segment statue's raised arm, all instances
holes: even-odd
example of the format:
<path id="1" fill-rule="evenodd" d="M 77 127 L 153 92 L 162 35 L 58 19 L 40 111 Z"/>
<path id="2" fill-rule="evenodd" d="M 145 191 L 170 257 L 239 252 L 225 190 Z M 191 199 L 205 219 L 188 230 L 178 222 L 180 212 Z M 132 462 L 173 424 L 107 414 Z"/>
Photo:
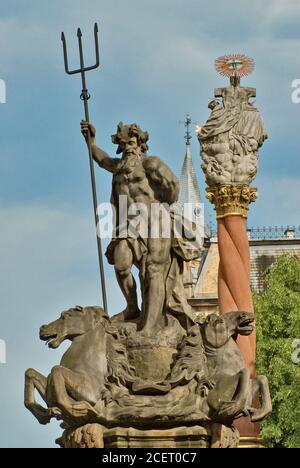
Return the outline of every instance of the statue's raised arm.
<path id="1" fill-rule="evenodd" d="M 90 141 L 92 152 L 93 158 L 98 165 L 108 171 L 112 173 L 116 171 L 118 164 L 121 160 L 118 158 L 112 158 L 104 151 L 97 146 L 96 139 L 96 128 L 91 124 L 83 120 L 81 122 L 81 131 L 87 143 L 88 132 L 90 136 Z"/>

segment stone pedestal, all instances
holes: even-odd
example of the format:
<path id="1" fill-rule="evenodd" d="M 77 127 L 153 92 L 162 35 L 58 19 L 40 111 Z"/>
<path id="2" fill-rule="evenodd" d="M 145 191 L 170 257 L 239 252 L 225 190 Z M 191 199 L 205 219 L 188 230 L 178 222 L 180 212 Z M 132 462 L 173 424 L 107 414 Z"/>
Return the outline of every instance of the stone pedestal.
<path id="1" fill-rule="evenodd" d="M 64 448 L 106 448 L 110 449 L 119 448 L 237 448 L 239 443 L 239 433 L 235 428 L 226 426 L 219 424 L 208 424 L 204 426 L 197 425 L 189 427 L 184 426 L 165 430 L 143 430 L 132 428 L 116 427 L 118 428 L 106 429 L 98 424 L 91 424 L 75 429 L 69 429 L 64 432 L 61 438 L 57 440 L 57 444 Z"/>
<path id="2" fill-rule="evenodd" d="M 117 428 L 109 430 L 104 434 L 105 446 L 107 448 L 209 448 L 210 444 L 210 436 L 206 428 L 199 426 L 194 426 L 189 428 L 185 427 L 180 427 L 175 429 L 165 430 L 150 430 L 144 431 L 131 428 Z"/>

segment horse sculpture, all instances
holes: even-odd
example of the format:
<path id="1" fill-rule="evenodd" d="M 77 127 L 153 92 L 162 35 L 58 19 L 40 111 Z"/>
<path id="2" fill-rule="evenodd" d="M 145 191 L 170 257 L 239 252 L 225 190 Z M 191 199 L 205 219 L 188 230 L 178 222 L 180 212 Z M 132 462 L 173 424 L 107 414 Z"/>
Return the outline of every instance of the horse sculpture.
<path id="1" fill-rule="evenodd" d="M 234 338 L 239 334 L 245 336 L 250 335 L 254 328 L 252 324 L 254 320 L 254 314 L 243 312 L 232 312 L 220 316 L 213 314 L 209 315 L 201 325 L 201 330 L 209 374 L 209 378 L 213 383 L 213 388 L 208 395 L 208 402 L 210 416 L 216 420 L 229 421 L 242 416 L 250 415 L 252 422 L 260 421 L 272 411 L 272 406 L 267 377 L 260 375 L 253 379 L 250 379 L 249 373 L 245 366 L 245 362 L 243 357 Z M 260 394 L 262 406 L 258 409 L 251 407 L 254 396 L 258 391 Z"/>
<path id="2" fill-rule="evenodd" d="M 48 346 L 53 349 L 58 348 L 64 340 L 68 339 L 73 343 L 63 356 L 59 365 L 53 368 L 48 379 L 33 369 L 27 370 L 25 376 L 25 405 L 42 424 L 48 423 L 53 416 L 68 420 L 77 418 L 96 417 L 93 407 L 101 397 L 101 393 L 104 389 L 105 377 L 107 373 L 106 346 L 106 329 L 109 323 L 108 318 L 101 307 L 77 307 L 63 312 L 59 319 L 47 325 L 43 325 L 40 329 L 40 339 L 47 342 Z M 46 410 L 35 401 L 34 394 L 35 388 L 48 406 Z"/>
<path id="3" fill-rule="evenodd" d="M 128 425 L 128 423 L 136 427 L 169 427 L 173 425 L 195 423 L 202 421 L 214 421 L 231 425 L 233 420 L 246 414 L 251 414 L 253 422 L 261 419 L 271 411 L 270 397 L 266 377 L 260 376 L 251 382 L 240 351 L 233 338 L 237 334 L 250 334 L 252 330 L 253 314 L 234 312 L 221 317 L 214 315 L 209 316 L 204 323 L 193 325 L 179 344 L 168 377 L 162 382 L 145 381 L 135 374 L 135 369 L 131 366 L 123 340 L 122 334 L 117 325 L 112 323 L 100 307 L 81 307 L 77 306 L 62 313 L 59 319 L 40 328 L 40 338 L 48 344 L 49 348 L 58 348 L 64 340 L 71 340 L 71 345 L 62 358 L 59 366 L 55 366 L 47 378 L 33 369 L 26 370 L 25 380 L 25 405 L 42 424 L 47 424 L 52 418 L 63 419 L 65 427 L 78 427 L 85 424 L 98 423 L 106 427 Z M 253 394 L 258 388 L 262 397 L 262 407 L 258 410 L 251 408 Z M 35 401 L 35 389 L 46 403 L 46 409 Z"/>

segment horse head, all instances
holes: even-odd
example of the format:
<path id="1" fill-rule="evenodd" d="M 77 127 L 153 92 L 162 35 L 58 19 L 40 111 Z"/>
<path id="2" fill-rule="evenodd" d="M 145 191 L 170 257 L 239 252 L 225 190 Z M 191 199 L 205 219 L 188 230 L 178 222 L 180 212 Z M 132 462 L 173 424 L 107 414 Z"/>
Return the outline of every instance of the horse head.
<path id="1" fill-rule="evenodd" d="M 211 314 L 200 324 L 204 345 L 217 349 L 222 347 L 232 338 L 238 335 L 248 336 L 253 332 L 254 328 L 252 324 L 254 320 L 254 313 L 242 312 L 236 311 L 238 312 L 231 312 L 221 315 Z"/>
<path id="2" fill-rule="evenodd" d="M 73 341 L 74 338 L 85 334 L 101 323 L 105 326 L 106 321 L 108 321 L 108 317 L 101 307 L 93 306 L 87 307 L 75 306 L 74 308 L 64 311 L 58 319 L 47 325 L 42 325 L 40 329 L 40 339 L 47 342 L 48 346 L 53 349 L 58 348 L 64 340 L 68 340 Z"/>

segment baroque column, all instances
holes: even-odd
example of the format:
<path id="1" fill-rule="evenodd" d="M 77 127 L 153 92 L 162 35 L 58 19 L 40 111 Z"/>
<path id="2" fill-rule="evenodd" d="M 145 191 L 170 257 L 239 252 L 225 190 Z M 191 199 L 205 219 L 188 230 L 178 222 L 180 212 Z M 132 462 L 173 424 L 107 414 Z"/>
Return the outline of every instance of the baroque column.
<path id="1" fill-rule="evenodd" d="M 220 259 L 218 281 L 219 305 L 221 315 L 233 311 L 242 311 L 253 312 L 253 304 L 250 286 L 250 255 L 246 224 L 249 204 L 257 199 L 257 189 L 250 186 L 257 173 L 258 159 L 258 151 L 267 137 L 259 112 L 251 101 L 256 95 L 256 89 L 240 86 L 240 77 L 251 73 L 254 67 L 253 60 L 243 55 L 223 56 L 216 60 L 215 64 L 217 71 L 221 74 L 229 77 L 230 81 L 229 86 L 215 89 L 214 95 L 215 99 L 208 103 L 211 113 L 205 125 L 198 130 L 198 137 L 201 148 L 202 168 L 206 177 L 207 187 L 206 196 L 215 207 L 218 230 L 218 242 Z M 254 333 L 250 336 L 238 336 L 237 341 L 244 357 L 251 376 L 255 376 L 256 338 Z"/>

